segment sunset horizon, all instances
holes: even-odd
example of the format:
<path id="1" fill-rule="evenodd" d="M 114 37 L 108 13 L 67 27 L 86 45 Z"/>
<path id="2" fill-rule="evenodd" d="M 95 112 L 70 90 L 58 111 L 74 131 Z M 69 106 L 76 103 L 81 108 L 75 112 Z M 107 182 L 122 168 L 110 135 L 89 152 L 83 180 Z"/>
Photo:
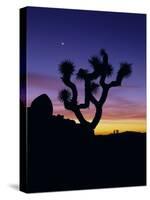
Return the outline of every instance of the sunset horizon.
<path id="1" fill-rule="evenodd" d="M 95 129 L 95 135 L 105 135 L 114 134 L 114 130 L 118 130 L 120 132 L 118 133 L 129 131 L 144 133 L 146 133 L 146 115 L 143 111 L 143 113 L 138 113 L 138 115 L 136 117 L 135 115 L 131 118 L 130 114 L 128 119 L 127 115 L 126 117 L 125 115 L 124 118 L 119 117 L 117 120 L 117 115 L 121 116 L 119 114 L 121 111 L 123 114 L 123 111 L 119 109 L 119 112 L 119 113 L 117 113 L 116 113 L 118 109 L 114 108 L 116 116 L 115 115 L 114 120 L 109 114 L 109 112 L 110 106 L 108 110 L 104 108 L 104 113 L 101 120 L 100 121 Z M 62 115 L 64 119 L 74 120 L 78 125 L 79 123 L 79 122 L 77 118 L 75 117 L 74 113 L 70 111 L 66 111 L 61 103 L 60 103 L 56 105 L 54 103 L 54 114 L 55 116 L 60 115 Z M 90 117 L 88 113 L 92 113 L 92 115 L 96 111 L 91 111 L 94 109 L 90 109 L 90 108 L 83 112 L 86 119 L 90 122 L 92 119 L 92 117 Z M 31 106 L 31 102 L 28 106 L 29 107 Z M 106 101 L 106 105 L 105 107 L 107 107 L 107 103 Z M 61 110 L 62 112 L 59 111 Z"/>

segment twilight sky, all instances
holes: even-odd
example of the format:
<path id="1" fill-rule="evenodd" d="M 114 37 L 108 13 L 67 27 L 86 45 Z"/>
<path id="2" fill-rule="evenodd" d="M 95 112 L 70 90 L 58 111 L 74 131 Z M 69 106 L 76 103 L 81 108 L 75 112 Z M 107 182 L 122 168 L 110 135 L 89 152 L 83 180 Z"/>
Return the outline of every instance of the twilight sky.
<path id="1" fill-rule="evenodd" d="M 130 130 L 141 131 L 145 131 L 146 127 L 145 117 L 146 115 L 146 91 L 145 87 L 146 71 L 146 16 L 142 14 L 131 14 L 119 13 L 101 12 L 59 9 L 38 8 L 28 7 L 27 12 L 27 71 L 28 75 L 27 98 L 28 106 L 30 106 L 32 100 L 41 94 L 45 93 L 49 96 L 53 103 L 54 110 L 54 114 L 61 114 L 68 118 L 76 119 L 73 113 L 70 111 L 65 110 L 63 104 L 58 101 L 58 93 L 64 86 L 60 79 L 60 75 L 58 71 L 58 67 L 61 62 L 67 59 L 71 60 L 75 64 L 77 71 L 80 67 L 91 70 L 88 60 L 91 56 L 95 55 L 99 56 L 99 51 L 101 48 L 105 48 L 109 55 L 109 62 L 114 66 L 114 75 L 107 80 L 108 82 L 115 78 L 116 73 L 119 67 L 120 62 L 127 62 L 133 64 L 133 72 L 131 76 L 123 81 L 122 87 L 112 88 L 109 93 L 107 101 L 104 107 L 102 119 L 96 129 L 96 134 L 107 134 L 113 132 L 114 129 L 118 129 L 121 131 Z M 75 81 L 79 87 L 79 101 L 83 102 L 84 92 L 82 82 Z M 92 105 L 90 108 L 83 111 L 87 119 L 91 119 L 95 108 Z M 100 92 L 96 95 L 100 96 Z"/>

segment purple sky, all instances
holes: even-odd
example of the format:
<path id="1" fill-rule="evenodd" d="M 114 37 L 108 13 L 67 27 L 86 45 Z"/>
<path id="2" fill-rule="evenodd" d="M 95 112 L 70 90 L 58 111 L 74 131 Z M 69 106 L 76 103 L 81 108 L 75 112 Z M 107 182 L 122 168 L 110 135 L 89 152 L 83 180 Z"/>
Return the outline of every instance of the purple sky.
<path id="1" fill-rule="evenodd" d="M 101 48 L 105 48 L 109 55 L 109 62 L 114 66 L 114 74 L 108 81 L 114 79 L 120 63 L 126 61 L 133 64 L 133 75 L 123 81 L 123 86 L 119 88 L 113 88 L 110 92 L 106 106 L 114 108 L 120 101 L 120 110 L 123 104 L 127 104 L 128 110 L 135 112 L 136 109 L 137 117 L 142 112 L 141 116 L 145 115 L 145 98 L 146 92 L 145 87 L 146 65 L 146 16 L 143 14 L 138 14 L 120 13 L 87 11 L 43 8 L 38 8 L 28 7 L 27 12 L 27 62 L 28 84 L 28 97 L 27 101 L 29 106 L 34 98 L 43 93 L 47 93 L 54 105 L 54 109 L 55 113 L 67 113 L 63 107 L 63 104 L 58 101 L 58 93 L 64 86 L 60 79 L 60 75 L 58 71 L 58 66 L 63 60 L 68 59 L 72 61 L 76 65 L 76 69 L 82 68 L 91 69 L 87 59 L 94 55 L 99 55 L 99 51 Z M 82 100 L 83 92 L 82 83 L 79 92 L 82 96 L 78 99 Z"/>

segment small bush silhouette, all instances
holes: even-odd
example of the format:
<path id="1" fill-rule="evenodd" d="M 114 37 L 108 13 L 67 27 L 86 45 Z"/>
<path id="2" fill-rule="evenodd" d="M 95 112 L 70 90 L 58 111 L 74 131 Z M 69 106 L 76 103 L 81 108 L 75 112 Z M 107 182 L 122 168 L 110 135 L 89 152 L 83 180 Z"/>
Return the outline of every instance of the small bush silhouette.
<path id="1" fill-rule="evenodd" d="M 94 56 L 89 59 L 90 66 L 93 68 L 93 72 L 88 72 L 88 70 L 80 68 L 76 75 L 76 78 L 81 81 L 84 81 L 85 96 L 85 100 L 83 104 L 79 104 L 77 99 L 78 97 L 78 93 L 76 85 L 75 85 L 71 79 L 71 78 L 75 71 L 75 67 L 73 63 L 71 61 L 67 60 L 61 63 L 59 67 L 59 70 L 61 74 L 61 78 L 63 82 L 68 88 L 68 90 L 64 89 L 59 93 L 59 100 L 61 100 L 64 104 L 65 108 L 74 112 L 81 125 L 86 126 L 91 129 L 95 129 L 100 120 L 102 116 L 102 109 L 105 102 L 107 98 L 108 94 L 110 88 L 115 87 L 121 86 L 123 79 L 128 77 L 132 74 L 131 64 L 125 62 L 120 64 L 120 69 L 119 69 L 115 80 L 108 83 L 105 82 L 106 78 L 112 75 L 113 73 L 113 68 L 111 64 L 109 62 L 108 55 L 104 49 L 100 49 L 100 58 Z M 96 110 L 95 115 L 92 121 L 90 122 L 86 120 L 80 110 L 88 108 L 90 104 L 90 102 L 95 106 Z M 97 100 L 94 96 L 93 94 L 97 92 L 97 90 L 100 86 L 102 88 L 102 92 L 101 97 Z M 99 84 L 98 84 L 93 81 L 98 80 Z"/>

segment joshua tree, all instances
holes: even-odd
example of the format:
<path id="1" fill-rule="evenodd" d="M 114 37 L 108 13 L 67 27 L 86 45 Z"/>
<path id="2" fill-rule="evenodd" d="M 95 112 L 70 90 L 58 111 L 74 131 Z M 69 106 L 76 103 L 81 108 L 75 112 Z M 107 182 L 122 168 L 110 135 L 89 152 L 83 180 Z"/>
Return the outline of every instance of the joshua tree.
<path id="1" fill-rule="evenodd" d="M 61 74 L 61 78 L 63 82 L 69 89 L 63 89 L 59 94 L 59 98 L 64 104 L 65 108 L 74 112 L 80 123 L 82 125 L 86 126 L 91 129 L 95 129 L 101 118 L 102 114 L 102 109 L 108 95 L 109 89 L 113 87 L 116 87 L 121 86 L 123 79 L 129 77 L 132 71 L 131 68 L 131 64 L 125 63 L 121 63 L 115 80 L 108 83 L 105 82 L 106 77 L 108 77 L 112 75 L 113 71 L 113 67 L 109 64 L 108 60 L 108 56 L 105 50 L 101 48 L 100 54 L 100 58 L 92 56 L 89 60 L 90 65 L 93 69 L 92 73 L 87 71 L 89 70 L 87 70 L 80 68 L 76 75 L 76 79 L 84 81 L 85 94 L 85 98 L 84 103 L 80 104 L 79 104 L 77 100 L 78 96 L 78 93 L 76 85 L 72 82 L 71 78 L 75 71 L 75 67 L 73 63 L 68 60 L 65 61 L 60 64 L 59 69 L 59 70 Z M 90 104 L 90 102 L 95 106 L 96 110 L 95 115 L 92 121 L 90 122 L 86 121 L 80 110 L 88 108 Z M 102 92 L 101 97 L 97 100 L 93 94 L 97 91 L 98 87 L 102 87 Z M 97 79 L 98 80 L 98 84 L 97 84 L 93 81 Z"/>

